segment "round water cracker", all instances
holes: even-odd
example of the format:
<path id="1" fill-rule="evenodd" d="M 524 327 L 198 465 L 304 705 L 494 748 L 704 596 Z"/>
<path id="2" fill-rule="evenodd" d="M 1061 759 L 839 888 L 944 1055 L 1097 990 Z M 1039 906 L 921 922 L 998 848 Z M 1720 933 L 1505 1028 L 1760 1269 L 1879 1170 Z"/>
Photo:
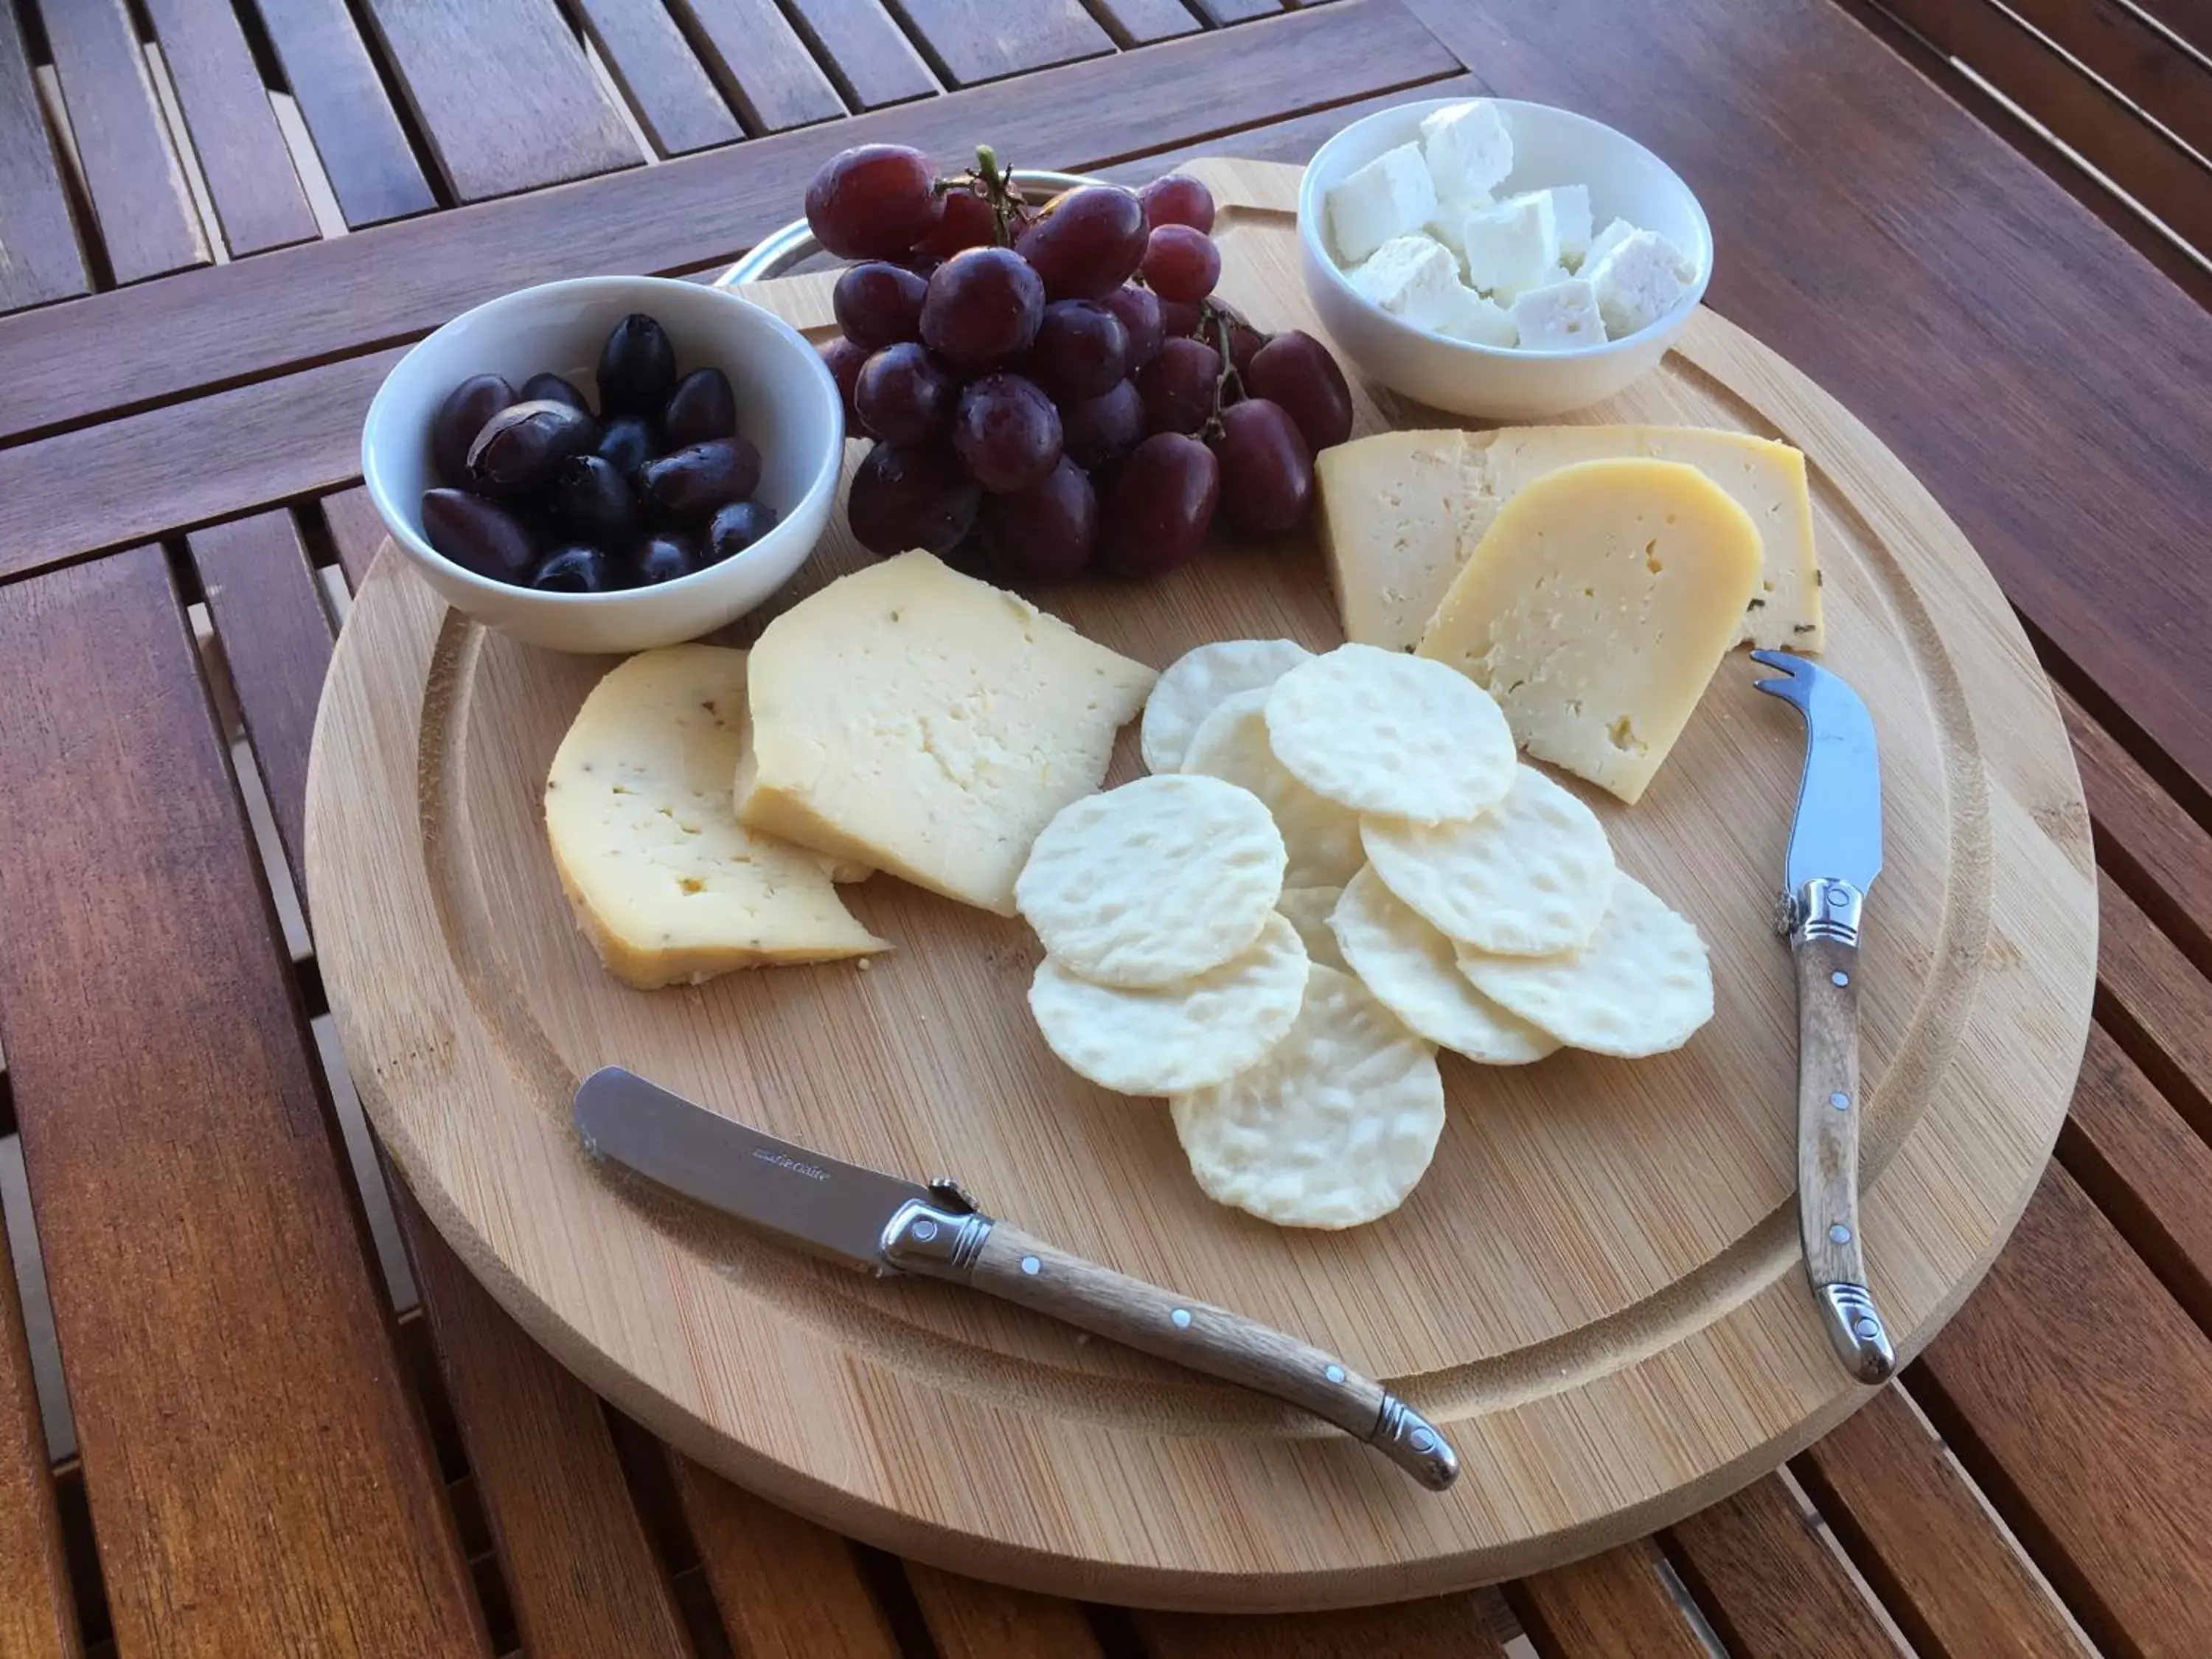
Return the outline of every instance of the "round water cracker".
<path id="1" fill-rule="evenodd" d="M 1185 653 L 1161 673 L 1146 705 L 1139 734 L 1145 765 L 1155 775 L 1182 770 L 1194 736 L 1206 717 L 1232 695 L 1270 686 L 1286 671 L 1312 659 L 1312 653 L 1291 641 L 1279 639 L 1224 641 L 1201 645 Z"/>
<path id="2" fill-rule="evenodd" d="M 1455 941 L 1495 954 L 1546 955 L 1579 949 L 1595 935 L 1613 893 L 1614 863 L 1604 828 L 1585 803 L 1533 767 L 1522 765 L 1505 798 L 1485 814 L 1468 821 L 1427 826 L 1400 818 L 1363 817 L 1362 841 L 1371 866 L 1386 887 L 1431 925 Z"/>
<path id="3" fill-rule="evenodd" d="M 1194 1177 L 1209 1197 L 1279 1225 L 1340 1230 L 1372 1221 L 1395 1209 L 1427 1170 L 1444 1122 L 1444 1091 L 1431 1045 L 1410 1032 L 1352 976 L 1326 967 L 1314 967 L 1294 1026 L 1263 1060 L 1216 1086 L 1175 1095 L 1170 1111 Z"/>
<path id="4" fill-rule="evenodd" d="M 1272 747 L 1279 763 L 1310 790 L 1352 809 L 1431 823 L 1473 818 L 1504 798 L 1512 782 L 1516 765 L 1516 744 L 1501 710 L 1489 694 L 1459 672 L 1439 662 L 1356 643 L 1344 646 L 1286 672 L 1268 689 L 1265 714 Z"/>
<path id="5" fill-rule="evenodd" d="M 1416 1034 L 1477 1061 L 1494 1065 L 1520 1065 L 1542 1059 L 1560 1048 L 1559 1039 L 1509 1012 L 1475 989 L 1456 969 L 1452 943 L 1390 892 L 1371 866 L 1363 869 L 1346 888 L 1330 921 L 1346 962 L 1372 994 Z"/>
<path id="6" fill-rule="evenodd" d="M 1341 885 L 1366 861 L 1359 843 L 1358 815 L 1309 789 L 1281 765 L 1270 749 L 1264 711 L 1269 691 L 1264 688 L 1230 696 L 1208 716 L 1194 735 L 1184 763 L 1184 772 L 1212 775 L 1251 791 L 1267 806 L 1284 840 L 1287 854 L 1285 886 Z"/>
<path id="7" fill-rule="evenodd" d="M 1713 988 L 1706 947 L 1694 927 L 1626 872 L 1618 873 L 1611 902 L 1595 937 L 1581 951 L 1547 957 L 1502 956 L 1458 948 L 1457 966 L 1479 991 L 1572 1047 L 1618 1057 L 1634 1058 L 1679 1048 L 1713 1013 Z"/>
<path id="8" fill-rule="evenodd" d="M 1310 962 L 1341 970 L 1348 969 L 1328 921 L 1343 890 L 1335 886 L 1285 887 L 1274 908 L 1292 923 L 1305 945 Z"/>
<path id="9" fill-rule="evenodd" d="M 1289 921 L 1271 913 L 1255 945 L 1236 958 L 1193 979 L 1158 989 L 1128 989 L 1096 985 L 1079 977 L 1048 956 L 1039 964 L 1028 995 L 1030 1009 L 1048 1046 L 1071 1069 L 1098 1085 L 1126 1094 L 1159 1096 L 1212 1085 L 1256 1063 L 1291 1030 L 1300 1006 L 1309 965 L 1303 945 Z"/>
<path id="10" fill-rule="evenodd" d="M 1040 833 L 1015 886 L 1015 903 L 1051 954 L 1070 970 L 1097 983 L 1128 988 L 1158 987 L 1194 976 L 1239 955 L 1256 940 L 1281 890 L 1286 855 L 1267 807 L 1249 792 L 1212 776 L 1170 775 L 1148 777 L 1071 802 Z"/>

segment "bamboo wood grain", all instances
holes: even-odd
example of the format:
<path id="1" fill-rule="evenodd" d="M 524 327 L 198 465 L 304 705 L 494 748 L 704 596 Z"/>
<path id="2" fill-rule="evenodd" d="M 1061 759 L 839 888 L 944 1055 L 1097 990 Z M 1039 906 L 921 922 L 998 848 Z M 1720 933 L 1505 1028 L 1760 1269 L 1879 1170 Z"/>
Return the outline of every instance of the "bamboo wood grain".
<path id="1" fill-rule="evenodd" d="M 1325 1237 L 1279 1233 L 1202 1199 L 1158 1109 L 1079 1086 L 1042 1048 L 1022 1002 L 1036 948 L 1025 929 L 882 880 L 847 890 L 855 910 L 901 949 L 867 975 L 839 967 L 739 975 L 658 997 L 615 987 L 577 935 L 544 855 L 538 809 L 545 762 L 603 663 L 532 652 L 459 626 L 389 556 L 368 572 L 335 657 L 311 769 L 308 862 L 326 984 L 366 1106 L 434 1224 L 523 1325 L 600 1391 L 686 1452 L 805 1515 L 923 1561 L 1030 1587 L 1158 1604 L 1282 1610 L 1413 1595 L 1533 1571 L 1651 1530 L 1771 1468 L 1864 1398 L 1837 1366 L 1813 1315 L 1795 1236 L 1795 990 L 1768 918 L 1803 754 L 1799 727 L 1731 661 L 1651 793 L 1635 809 L 1597 803 L 1622 859 L 1695 920 L 1713 946 L 1720 1018 L 1681 1054 L 1626 1066 L 1571 1055 L 1505 1073 L 1446 1066 L 1454 1109 L 1424 1185 L 1384 1224 Z M 1813 465 L 1835 666 L 1863 692 L 1881 733 L 1891 848 L 1860 1008 L 1868 1105 L 1862 1199 L 1878 1299 L 1907 1356 L 1949 1316 L 1993 1255 L 2048 1157 L 2087 1027 L 2095 912 L 2085 813 L 2051 696 L 1996 587 L 1923 489 L 1829 397 L 1739 331 L 1700 315 L 1668 368 L 1593 417 L 1746 424 L 1801 444 Z M 615 1190 L 576 1151 L 564 1104 L 579 1076 L 611 1060 L 798 1142 L 886 1170 L 961 1176 L 987 1210 L 1085 1258 L 1324 1345 L 1439 1422 L 1472 1474 L 1441 1499 L 1293 1413 L 969 1292 L 910 1279 L 876 1284 L 789 1256 L 729 1224 Z M 1290 544 L 1262 561 L 1219 555 L 1159 586 L 1070 589 L 1050 598 L 1074 626 L 1159 664 L 1201 639 L 1262 632 L 1328 643 L 1335 624 L 1315 550 Z M 1294 170 L 1198 162 L 1223 208 L 1225 292 L 1273 326 L 1307 321 L 1287 216 Z M 753 293 L 805 327 L 826 323 L 828 283 L 802 277 Z M 787 599 L 860 558 L 836 527 Z M 2036 891 L 2034 907 L 1996 907 L 1994 891 Z"/>

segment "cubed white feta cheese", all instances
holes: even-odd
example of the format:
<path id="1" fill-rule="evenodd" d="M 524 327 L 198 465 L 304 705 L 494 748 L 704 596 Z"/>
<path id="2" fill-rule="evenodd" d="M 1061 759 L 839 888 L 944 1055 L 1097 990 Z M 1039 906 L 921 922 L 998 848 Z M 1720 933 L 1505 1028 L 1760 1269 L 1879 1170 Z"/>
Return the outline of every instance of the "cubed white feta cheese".
<path id="1" fill-rule="evenodd" d="M 1463 265 L 1464 250 L 1461 243 L 1462 225 L 1467 217 L 1495 205 L 1495 199 L 1488 191 L 1477 191 L 1467 196 L 1440 197 L 1437 215 L 1426 228 L 1428 233 L 1445 246 Z"/>
<path id="2" fill-rule="evenodd" d="M 1370 259 L 1347 274 L 1352 286 L 1370 301 L 1417 327 L 1432 330 L 1450 306 L 1450 290 L 1459 287 L 1456 264 L 1448 249 L 1425 234 L 1399 236 L 1383 244 Z"/>
<path id="3" fill-rule="evenodd" d="M 1437 110 L 1422 119 L 1420 129 L 1424 155 L 1438 197 L 1469 200 L 1492 192 L 1510 173 L 1514 161 L 1511 137 L 1498 109 L 1488 100 L 1474 100 Z"/>
<path id="4" fill-rule="evenodd" d="M 1539 196 L 1550 198 L 1557 231 L 1561 264 L 1571 268 L 1580 264 L 1590 246 L 1592 222 L 1588 186 L 1572 184 L 1506 198 L 1510 202 Z"/>
<path id="5" fill-rule="evenodd" d="M 1510 306 L 1510 318 L 1516 327 L 1517 344 L 1524 349 L 1563 350 L 1601 344 L 1607 337 L 1591 283 L 1582 277 L 1572 277 L 1518 295 Z"/>
<path id="6" fill-rule="evenodd" d="M 1419 229 L 1435 216 L 1439 204 L 1419 145 L 1408 143 L 1386 153 L 1354 172 L 1327 193 L 1326 206 L 1329 234 L 1340 264 L 1347 270 L 1367 259 L 1387 241 Z"/>
<path id="7" fill-rule="evenodd" d="M 1591 269 L 1625 239 L 1634 233 L 1637 228 L 1624 219 L 1616 217 L 1610 222 L 1591 240 L 1583 257 L 1582 268 Z"/>
<path id="8" fill-rule="evenodd" d="M 1460 236 L 1468 285 L 1505 303 L 1527 289 L 1547 284 L 1560 261 L 1559 242 L 1552 201 L 1548 192 L 1514 198 L 1467 216 L 1461 222 Z"/>
<path id="9" fill-rule="evenodd" d="M 1638 229 L 1618 241 L 1601 259 L 1585 268 L 1584 276 L 1592 289 L 1608 337 L 1619 338 L 1651 325 L 1676 310 L 1688 295 L 1695 274 L 1691 260 L 1674 244 L 1656 232 Z"/>
<path id="10" fill-rule="evenodd" d="M 1450 291 L 1443 297 L 1433 331 L 1448 337 L 1498 348 L 1511 348 L 1517 343 L 1516 331 L 1507 310 L 1455 280 Z"/>

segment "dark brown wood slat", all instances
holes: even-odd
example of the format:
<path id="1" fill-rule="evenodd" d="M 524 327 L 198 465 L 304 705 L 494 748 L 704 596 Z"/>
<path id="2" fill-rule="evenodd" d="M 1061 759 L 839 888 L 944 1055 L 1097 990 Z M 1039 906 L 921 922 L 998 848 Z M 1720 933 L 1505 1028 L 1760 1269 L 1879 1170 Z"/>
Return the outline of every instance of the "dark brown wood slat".
<path id="1" fill-rule="evenodd" d="M 424 135 L 455 197 L 465 203 L 634 167 L 641 161 L 634 141 L 595 79 L 575 37 L 550 0 L 365 0 L 366 14 L 379 34 Z"/>
<path id="2" fill-rule="evenodd" d="M 0 501 L 14 490 L 16 510 L 0 517 L 0 576 L 95 547 L 116 545 L 344 483 L 358 474 L 361 422 L 378 386 L 400 354 L 396 349 L 349 360 L 0 452 Z"/>
<path id="3" fill-rule="evenodd" d="M 319 504 L 325 515 L 349 589 L 357 590 L 388 534 L 364 485 L 325 497 Z"/>
<path id="4" fill-rule="evenodd" d="M 951 84 L 965 86 L 1069 62 L 1113 51 L 1114 41 L 1077 0 L 1033 0 L 1021 8 L 1011 8 L 995 0 L 899 0 L 905 15 L 934 56 Z"/>
<path id="5" fill-rule="evenodd" d="M 1865 1659 L 1894 1651 L 1894 1643 L 1845 1572 L 1813 1530 L 1778 1476 L 1769 1476 L 1669 1529 L 1665 1547 L 1735 1659 Z"/>
<path id="6" fill-rule="evenodd" d="M 386 228 L 375 238 L 338 237 L 117 295 L 99 295 L 30 318 L 0 318 L 0 439 L 428 331 L 468 306 L 520 286 L 587 270 L 693 271 L 729 257 L 798 212 L 805 181 L 823 160 L 848 145 L 877 140 L 913 143 L 955 158 L 985 132 L 1029 165 L 1077 169 L 1148 148 L 1166 148 L 1455 72 L 1458 64 L 1397 0 L 1341 0 L 1233 33 L 1212 32 L 1147 49 L 1140 77 L 1117 59 L 1085 63 L 613 177 Z"/>
<path id="7" fill-rule="evenodd" d="M 304 896 L 304 791 L 315 712 L 331 650 L 331 627 L 290 512 L 279 510 L 197 531 L 187 540 L 274 817 L 295 891 Z"/>
<path id="8" fill-rule="evenodd" d="M 123 0 L 47 0 L 40 9 L 109 268 L 119 284 L 208 264 L 212 256 L 158 106 L 147 67 Z"/>
<path id="9" fill-rule="evenodd" d="M 1091 10 L 1120 45 L 1136 46 L 1195 32 L 1202 27 L 1197 16 L 1179 0 L 1092 0 Z"/>
<path id="10" fill-rule="evenodd" d="M 61 178 L 59 163 L 13 8 L 0 5 L 0 312 L 86 293 L 89 282 Z"/>
<path id="11" fill-rule="evenodd" d="M 2206 1594 L 2205 1540 L 2212 1534 L 2212 1341 L 2170 1297 L 2069 1176 L 2054 1162 L 1991 1272 L 1907 1376 L 1915 1396 L 2101 1649 L 2189 1659 L 2212 1650 L 2212 1596 Z"/>
<path id="12" fill-rule="evenodd" d="M 191 641 L 161 551 L 145 547 L 0 588 L 0 659 L 8 662 L 13 711 L 0 746 L 0 1023 L 118 1649 L 128 1655 L 223 1655 L 307 1649 L 482 1656 L 486 1645 L 367 1255 L 362 1224 L 345 1183 L 223 750 L 210 722 Z"/>
<path id="13" fill-rule="evenodd" d="M 1795 1467 L 1814 1501 L 1923 1659 L 2078 1659 L 2086 1652 L 2056 1600 L 1999 1534 L 1967 1483 L 1897 1391 L 1885 1391 L 1801 1457 Z"/>
<path id="14" fill-rule="evenodd" d="M 2212 56 L 2212 0 L 2135 0 L 2142 10 L 2157 19 L 2202 52 Z"/>
<path id="15" fill-rule="evenodd" d="M 234 255 L 246 255 L 313 239 L 319 234 L 231 0 L 145 0 L 225 244 Z"/>
<path id="16" fill-rule="evenodd" d="M 1378 1607 L 1276 1616 L 1198 1614 L 1137 1611 L 1130 1614 L 1151 1659 L 1365 1659 L 1387 1653 L 1395 1659 L 1502 1659 L 1503 1651 L 1474 1595 L 1462 1594 Z"/>
<path id="17" fill-rule="evenodd" d="M 1454 74 L 1419 85 L 1279 121 L 1243 129 L 1226 137 L 1210 137 L 1170 149 L 1155 150 L 1103 169 L 1102 177 L 1133 185 L 1146 183 L 1188 160 L 1225 155 L 1250 159 L 1303 162 L 1344 126 L 1376 111 L 1407 102 L 1448 98 L 1487 96 L 1490 88 L 1473 75 Z"/>
<path id="18" fill-rule="evenodd" d="M 672 10 L 684 20 L 709 70 L 754 132 L 775 132 L 835 118 L 848 112 L 835 87 L 774 0 L 668 0 Z M 804 188 L 803 179 L 795 177 L 787 182 L 793 203 Z"/>
<path id="19" fill-rule="evenodd" d="M 936 80 L 909 40 L 878 0 L 786 0 L 793 16 L 855 109 L 871 109 L 933 94 L 939 89 Z"/>
<path id="20" fill-rule="evenodd" d="M 0 1653 L 10 1659 L 76 1659 L 82 1652 L 46 1443 L 15 1273 L 5 1231 L 0 1229 Z"/>
<path id="21" fill-rule="evenodd" d="M 648 137 L 661 154 L 673 155 L 736 141 L 744 132 L 661 0 L 574 0 L 584 27 L 634 107 Z"/>
<path id="22" fill-rule="evenodd" d="M 599 1399 L 528 1337 L 484 1291 L 435 1232 L 410 1195 L 396 1182 L 393 1190 L 451 1399 L 497 1549 L 523 1647 L 536 1659 L 687 1659 L 690 1651 L 670 1589 L 629 1498 Z"/>
<path id="23" fill-rule="evenodd" d="M 1073 1601 L 988 1583 L 912 1562 L 904 1570 L 940 1659 L 1032 1659 L 1032 1656 L 1048 1655 L 1054 1659 L 1100 1659 L 1101 1648 L 1081 1607 Z"/>
<path id="24" fill-rule="evenodd" d="M 1277 13 L 1284 9 L 1284 0 L 1193 0 L 1210 21 L 1224 26 Z"/>
<path id="25" fill-rule="evenodd" d="M 2101 869 L 2100 872 L 2099 1007 L 2106 1023 L 2173 1103 L 2203 1134 L 2212 1138 L 2212 985 Z"/>
<path id="26" fill-rule="evenodd" d="M 890 1626 L 860 1573 L 850 1547 L 842 1538 L 778 1508 L 671 1450 L 667 1455 L 671 1474 L 721 1617 L 744 1659 L 808 1659 L 832 1654 L 842 1659 L 899 1659 L 899 1648 Z"/>
<path id="27" fill-rule="evenodd" d="M 252 0 L 308 129 L 319 158 L 349 227 L 358 228 L 429 210 L 438 204 L 344 0 Z"/>
<path id="28" fill-rule="evenodd" d="M 2093 1026 L 2069 1117 L 2061 1133 L 2060 1154 L 2068 1170 L 2201 1326 L 2212 1331 L 2212 1147 L 2190 1127 L 2101 1026 Z"/>
<path id="29" fill-rule="evenodd" d="M 1504 1587 L 1505 1597 L 1542 1659 L 1706 1659 L 1706 1650 L 1661 1576 L 1656 1554 L 1648 1542 L 1614 1549 Z"/>

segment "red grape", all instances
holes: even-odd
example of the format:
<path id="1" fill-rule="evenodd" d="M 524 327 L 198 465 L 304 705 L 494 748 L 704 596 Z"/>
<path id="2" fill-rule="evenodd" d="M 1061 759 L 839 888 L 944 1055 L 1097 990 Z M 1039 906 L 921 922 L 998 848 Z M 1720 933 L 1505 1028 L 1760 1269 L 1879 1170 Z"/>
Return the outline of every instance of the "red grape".
<path id="1" fill-rule="evenodd" d="M 1070 190 L 1055 198 L 1016 241 L 1015 247 L 1036 270 L 1050 298 L 1103 298 L 1135 272 L 1146 248 L 1144 211 L 1133 193 L 1115 186 L 1089 185 Z"/>
<path id="2" fill-rule="evenodd" d="M 857 467 L 848 496 L 848 522 L 856 539 L 871 552 L 887 557 L 916 547 L 943 556 L 959 544 L 975 521 L 981 502 L 981 489 L 966 474 L 948 444 L 935 442 L 915 446 L 877 443 Z"/>
<path id="3" fill-rule="evenodd" d="M 1291 330 L 1273 336 L 1241 370 L 1251 397 L 1267 398 L 1284 407 L 1314 453 L 1347 441 L 1354 416 L 1348 385 L 1340 367 L 1321 342 L 1302 331 Z"/>
<path id="4" fill-rule="evenodd" d="M 1042 480 L 1022 491 L 991 496 L 984 505 L 981 524 L 995 571 L 1010 580 L 1048 584 L 1081 575 L 1091 562 L 1097 527 L 1097 501 L 1091 481 L 1076 464 L 1063 454 Z"/>
<path id="5" fill-rule="evenodd" d="M 1216 384 L 1221 370 L 1220 357 L 1212 347 L 1197 340 L 1175 337 L 1165 342 L 1158 356 L 1135 375 L 1135 384 L 1142 398 L 1148 432 L 1194 433 L 1213 411 Z"/>
<path id="6" fill-rule="evenodd" d="M 927 287 L 926 277 L 887 262 L 872 261 L 848 266 L 840 274 L 833 289 L 833 307 L 838 324 L 847 337 L 871 349 L 920 337 L 920 313 Z"/>
<path id="7" fill-rule="evenodd" d="M 902 146 L 874 144 L 849 149 L 832 157 L 816 174 L 806 192 L 805 214 L 823 249 L 837 258 L 849 259 L 895 259 L 904 254 L 939 224 L 945 199 L 934 192 L 935 164 L 919 151 Z"/>
<path id="8" fill-rule="evenodd" d="M 1108 295 L 1101 303 L 1121 322 L 1128 339 L 1127 361 L 1132 371 L 1150 362 L 1158 353 L 1165 337 L 1161 317 L 1161 306 L 1158 296 L 1146 289 L 1126 285 Z"/>
<path id="9" fill-rule="evenodd" d="M 1101 305 L 1084 301 L 1060 301 L 1048 304 L 1029 359 L 1027 372 L 1059 403 L 1078 402 L 1103 392 L 1128 373 L 1128 336 L 1118 317 Z"/>
<path id="10" fill-rule="evenodd" d="M 990 246 L 997 240 L 994 216 L 986 198 L 967 189 L 950 191 L 943 198 L 942 216 L 937 226 L 915 245 L 915 252 L 940 259 L 968 247 Z"/>
<path id="11" fill-rule="evenodd" d="M 1201 315 L 1200 306 L 1194 302 L 1159 300 L 1158 306 L 1164 336 L 1169 338 L 1190 337 L 1196 334 L 1200 325 Z"/>
<path id="12" fill-rule="evenodd" d="M 1192 561 L 1200 550 L 1219 495 L 1219 471 L 1213 452 L 1194 438 L 1175 433 L 1158 433 L 1146 439 L 1116 472 L 1101 505 L 1098 556 L 1109 568 L 1133 576 L 1156 576 Z"/>
<path id="13" fill-rule="evenodd" d="M 1042 480 L 1060 457 L 1063 436 L 1058 410 L 1035 382 L 1013 374 L 995 374 L 969 383 L 960 393 L 953 436 L 954 448 L 973 477 L 986 489 L 999 495 L 1024 489 Z"/>
<path id="14" fill-rule="evenodd" d="M 944 432 L 952 419 L 959 392 L 959 382 L 917 343 L 901 341 L 869 356 L 855 384 L 854 401 L 860 426 L 878 440 L 896 444 L 914 444 Z"/>
<path id="15" fill-rule="evenodd" d="M 1090 471 L 1103 467 L 1132 451 L 1146 434 L 1143 402 L 1133 380 L 1123 380 L 1097 398 L 1065 405 L 1061 410 L 1064 453 L 1079 465 Z"/>
<path id="16" fill-rule="evenodd" d="M 1231 318 L 1226 323 L 1231 361 L 1241 378 L 1268 337 L 1241 318 Z"/>
<path id="17" fill-rule="evenodd" d="M 966 250 L 948 258 L 929 279 L 921 313 L 921 338 L 957 370 L 981 371 L 1027 350 L 1034 341 L 1044 309 L 1045 290 L 1037 273 L 1024 258 L 1008 248 L 984 247 Z"/>
<path id="18" fill-rule="evenodd" d="M 1146 210 L 1148 226 L 1156 229 L 1169 223 L 1191 227 L 1202 234 L 1212 232 L 1217 208 L 1209 188 L 1190 174 L 1170 173 L 1154 180 L 1139 190 L 1139 198 Z"/>
<path id="19" fill-rule="evenodd" d="M 1233 526 L 1253 534 L 1276 534 L 1291 530 L 1304 520 L 1311 506 L 1315 486 L 1311 453 L 1291 417 L 1280 405 L 1263 398 L 1248 398 L 1223 412 L 1221 434 L 1212 446 L 1219 462 L 1223 511 Z"/>
<path id="20" fill-rule="evenodd" d="M 1220 278 L 1221 261 L 1218 247 L 1204 233 L 1182 224 L 1168 224 L 1154 229 L 1148 237 L 1141 266 L 1146 283 L 1164 301 L 1194 302 L 1210 295 Z"/>
<path id="21" fill-rule="evenodd" d="M 870 355 L 866 348 L 841 336 L 820 343 L 817 349 L 839 388 L 848 428 L 859 426 L 859 417 L 854 404 L 855 384 L 861 368 Z"/>

